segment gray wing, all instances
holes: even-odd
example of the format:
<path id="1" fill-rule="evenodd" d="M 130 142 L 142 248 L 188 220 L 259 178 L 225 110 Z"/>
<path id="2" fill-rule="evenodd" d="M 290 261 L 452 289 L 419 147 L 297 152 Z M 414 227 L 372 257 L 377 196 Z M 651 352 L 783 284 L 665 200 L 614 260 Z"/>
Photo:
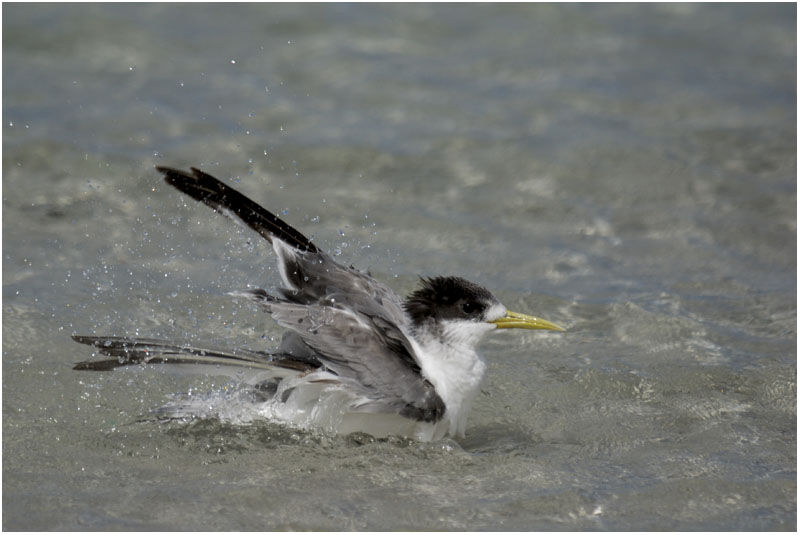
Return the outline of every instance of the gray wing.
<path id="1" fill-rule="evenodd" d="M 288 288 L 280 289 L 281 298 L 267 295 L 262 289 L 235 293 L 254 300 L 265 306 L 279 323 L 297 333 L 300 338 L 288 337 L 293 346 L 292 353 L 306 359 L 318 358 L 327 368 L 357 385 L 371 401 L 361 406 L 362 410 L 397 412 L 408 417 L 424 421 L 437 421 L 444 413 L 444 404 L 429 381 L 423 377 L 411 346 L 401 329 L 409 323 L 401 300 L 391 289 L 366 274 L 336 262 L 301 233 L 253 201 L 217 179 L 195 168 L 190 173 L 165 167 L 157 167 L 165 176 L 166 182 L 195 199 L 230 217 L 237 219 L 271 242 L 277 255 L 281 276 Z"/>
<path id="2" fill-rule="evenodd" d="M 402 301 L 391 289 L 354 268 L 343 266 L 317 247 L 299 231 L 243 194 L 212 176 L 196 168 L 191 168 L 191 172 L 159 166 L 157 170 L 165 175 L 165 181 L 178 190 L 249 227 L 271 243 L 277 254 L 281 275 L 288 288 L 281 291 L 283 297 L 289 301 L 302 304 L 323 303 L 333 298 L 346 299 L 352 296 L 356 299 L 376 300 L 393 322 L 407 321 L 402 309 Z"/>
<path id="3" fill-rule="evenodd" d="M 306 305 L 284 302 L 275 302 L 270 305 L 272 315 L 278 323 L 296 333 L 326 367 L 341 377 L 351 379 L 370 401 L 360 406 L 360 410 L 372 412 L 394 412 L 410 418 L 427 422 L 436 422 L 444 415 L 445 405 L 430 382 L 423 377 L 407 338 L 395 325 L 378 314 L 374 315 L 321 305 Z"/>

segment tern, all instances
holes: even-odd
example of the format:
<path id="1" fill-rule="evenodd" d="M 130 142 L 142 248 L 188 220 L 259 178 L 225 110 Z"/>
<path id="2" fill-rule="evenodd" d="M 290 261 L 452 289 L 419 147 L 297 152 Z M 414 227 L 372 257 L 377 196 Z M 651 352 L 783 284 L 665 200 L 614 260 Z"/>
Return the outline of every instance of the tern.
<path id="1" fill-rule="evenodd" d="M 476 350 L 479 341 L 493 330 L 514 328 L 565 331 L 562 327 L 540 318 L 510 311 L 486 288 L 457 276 L 421 278 L 419 287 L 405 299 L 367 273 L 340 264 L 296 229 L 233 188 L 197 168 L 186 171 L 158 166 L 167 183 L 186 195 L 251 228 L 269 242 L 274 250 L 283 286 L 272 295 L 261 289 L 249 289 L 230 293 L 257 303 L 285 330 L 279 349 L 273 352 L 243 350 L 224 352 L 147 338 L 73 335 L 75 341 L 93 346 L 96 352 L 112 359 L 81 361 L 74 370 L 106 370 L 138 364 L 180 364 L 215 373 L 237 369 L 257 395 L 252 398 L 264 416 L 291 426 L 343 434 L 358 431 L 378 436 L 397 435 L 424 441 L 465 436 L 467 417 L 486 371 L 486 363 Z"/>

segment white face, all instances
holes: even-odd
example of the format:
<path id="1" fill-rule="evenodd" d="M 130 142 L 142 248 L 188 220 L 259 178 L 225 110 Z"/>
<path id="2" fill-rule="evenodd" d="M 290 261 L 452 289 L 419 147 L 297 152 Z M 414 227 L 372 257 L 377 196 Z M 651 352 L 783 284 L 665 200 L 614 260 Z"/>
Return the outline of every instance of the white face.
<path id="1" fill-rule="evenodd" d="M 484 322 L 479 322 L 468 320 L 445 320 L 442 325 L 442 334 L 447 343 L 454 345 L 465 346 L 473 349 L 485 335 L 497 328 L 495 324 Z"/>
<path id="2" fill-rule="evenodd" d="M 482 316 L 482 321 L 473 319 L 453 319 L 442 321 L 444 338 L 450 343 L 461 344 L 471 347 L 476 346 L 483 337 L 490 332 L 497 329 L 497 325 L 489 322 L 503 317 L 508 313 L 506 307 L 499 303 L 495 303 L 485 310 Z"/>
<path id="3" fill-rule="evenodd" d="M 493 321 L 505 317 L 507 310 L 501 303 L 497 302 L 498 303 L 493 304 L 490 308 L 485 311 L 485 321 Z M 496 325 L 492 324 L 495 328 L 496 328 Z"/>

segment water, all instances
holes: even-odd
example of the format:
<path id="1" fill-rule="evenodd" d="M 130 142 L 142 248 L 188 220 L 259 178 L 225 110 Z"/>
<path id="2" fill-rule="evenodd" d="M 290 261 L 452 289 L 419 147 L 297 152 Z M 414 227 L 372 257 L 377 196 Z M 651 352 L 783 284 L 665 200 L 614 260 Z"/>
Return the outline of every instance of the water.
<path id="1" fill-rule="evenodd" d="M 3 523 L 4 529 L 455 530 L 793 530 L 796 526 L 796 15 L 795 5 L 101 5 L 5 4 L 3 8 Z M 249 285 L 275 287 L 271 252 L 256 237 L 163 186 L 152 165 L 202 166 L 282 214 L 327 249 L 406 293 L 416 285 L 416 274 L 458 274 L 490 287 L 510 309 L 541 315 L 570 329 L 566 334 L 502 332 L 482 344 L 490 372 L 470 418 L 466 439 L 426 444 L 361 436 L 330 437 L 288 430 L 266 422 L 237 426 L 213 419 L 161 424 L 148 415 L 177 394 L 209 395 L 236 388 L 219 377 L 180 377 L 157 370 L 94 375 L 69 369 L 90 352 L 69 340 L 70 333 L 137 334 L 225 347 L 269 348 L 280 333 L 271 320 L 224 294 Z"/>

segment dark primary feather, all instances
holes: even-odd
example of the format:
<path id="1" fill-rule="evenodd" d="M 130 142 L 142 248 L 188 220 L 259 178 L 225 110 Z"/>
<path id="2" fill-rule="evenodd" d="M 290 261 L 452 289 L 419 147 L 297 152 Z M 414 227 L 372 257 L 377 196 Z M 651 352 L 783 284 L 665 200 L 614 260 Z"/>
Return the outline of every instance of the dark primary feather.
<path id="1" fill-rule="evenodd" d="M 244 195 L 223 183 L 214 177 L 196 168 L 191 167 L 192 175 L 184 171 L 158 165 L 156 169 L 165 175 L 165 181 L 179 190 L 195 199 L 204 203 L 216 210 L 221 211 L 225 209 L 230 210 L 246 224 L 270 242 L 273 235 L 301 251 L 316 252 L 317 248 L 308 238 L 285 222 Z"/>
<path id="2" fill-rule="evenodd" d="M 393 310 L 397 320 L 402 318 L 401 300 L 391 289 L 354 268 L 349 268 L 337 263 L 328 255 L 318 248 L 300 232 L 244 195 L 210 175 L 192 167 L 192 174 L 176 169 L 160 166 L 156 169 L 165 174 L 165 181 L 182 192 L 224 214 L 235 216 L 271 243 L 274 237 L 295 249 L 294 253 L 278 260 L 283 263 L 288 281 L 293 287 L 280 291 L 285 299 L 300 303 L 317 303 L 329 298 L 329 294 L 335 292 L 344 296 L 368 294 Z"/>
<path id="3" fill-rule="evenodd" d="M 77 342 L 95 347 L 99 353 L 115 358 L 96 361 L 85 361 L 77 363 L 72 369 L 79 370 L 106 371 L 120 367 L 141 364 L 201 364 L 235 366 L 263 369 L 273 369 L 277 367 L 301 371 L 310 371 L 319 366 L 319 362 L 314 363 L 303 356 L 296 358 L 292 353 L 282 352 L 272 354 L 254 351 L 240 350 L 235 354 L 216 350 L 197 348 L 192 346 L 154 339 L 124 337 L 73 335 L 72 338 Z"/>

